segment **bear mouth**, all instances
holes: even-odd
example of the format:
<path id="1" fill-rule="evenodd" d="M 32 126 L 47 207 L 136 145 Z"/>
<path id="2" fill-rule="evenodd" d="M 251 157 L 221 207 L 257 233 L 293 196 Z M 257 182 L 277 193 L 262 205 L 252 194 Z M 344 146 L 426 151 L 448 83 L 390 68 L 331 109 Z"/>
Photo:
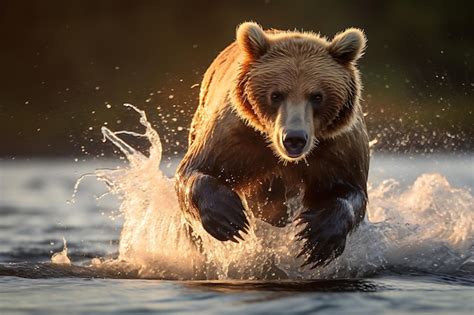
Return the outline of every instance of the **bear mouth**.
<path id="1" fill-rule="evenodd" d="M 303 154 L 303 152 L 302 151 L 296 152 L 290 152 L 288 151 L 286 152 L 288 157 L 293 158 L 298 158 L 302 156 Z"/>
<path id="2" fill-rule="evenodd" d="M 280 152 L 279 153 L 280 157 L 287 161 L 292 162 L 297 162 L 304 158 L 307 154 L 309 151 L 307 148 L 300 150 L 289 150 L 285 149 L 283 150 L 279 150 Z"/>

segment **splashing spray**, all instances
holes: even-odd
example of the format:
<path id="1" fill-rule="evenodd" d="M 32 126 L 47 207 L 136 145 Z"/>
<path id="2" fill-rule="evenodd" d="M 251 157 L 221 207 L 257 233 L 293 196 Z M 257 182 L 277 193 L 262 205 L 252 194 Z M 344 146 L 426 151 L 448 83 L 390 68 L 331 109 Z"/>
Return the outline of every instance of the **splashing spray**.
<path id="1" fill-rule="evenodd" d="M 124 214 L 124 225 L 121 233 L 118 258 L 100 265 L 135 269 L 139 277 L 170 279 L 300 279 L 361 277 L 399 268 L 450 273 L 473 269 L 473 231 L 474 213 L 472 209 L 473 199 L 469 191 L 452 188 L 444 177 L 438 174 L 424 174 L 417 179 L 412 187 L 403 189 L 397 181 L 389 180 L 369 190 L 368 217 L 348 239 L 345 252 L 328 266 L 312 270 L 301 268 L 301 262 L 295 257 L 302 245 L 295 241 L 298 228 L 291 224 L 283 228 L 277 228 L 250 217 L 250 231 L 243 242 L 237 244 L 230 242 L 221 242 L 212 238 L 197 224 L 193 227 L 195 235 L 202 241 L 198 244 L 192 241 L 187 227 L 188 223 L 180 211 L 174 188 L 174 180 L 166 177 L 160 170 L 162 147 L 159 136 L 148 121 L 145 113 L 131 104 L 124 104 L 139 114 L 141 124 L 146 128 L 143 134 L 126 131 L 115 132 L 103 126 L 102 131 L 105 140 L 111 141 L 128 158 L 129 164 L 125 167 L 113 170 L 96 170 L 95 177 L 106 184 L 110 192 L 121 199 L 120 211 Z M 148 155 L 142 154 L 120 138 L 121 133 L 148 139 L 151 145 Z M 295 200 L 289 203 L 298 208 L 299 203 Z"/>

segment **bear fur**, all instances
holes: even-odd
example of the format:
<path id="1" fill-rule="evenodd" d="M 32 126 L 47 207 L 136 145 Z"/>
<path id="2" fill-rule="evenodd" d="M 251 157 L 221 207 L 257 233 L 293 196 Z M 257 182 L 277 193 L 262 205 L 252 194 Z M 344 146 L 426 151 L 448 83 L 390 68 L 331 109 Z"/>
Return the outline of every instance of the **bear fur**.
<path id="1" fill-rule="evenodd" d="M 366 40 L 362 30 L 349 29 L 337 35 L 330 41 L 313 33 L 291 32 L 273 30 L 265 31 L 256 23 L 248 22 L 238 26 L 236 41 L 223 50 L 209 67 L 202 82 L 198 106 L 191 125 L 188 150 L 177 170 L 176 189 L 181 208 L 193 224 L 200 223 L 209 234 L 221 241 L 240 241 L 249 228 L 246 212 L 250 211 L 258 218 L 275 226 L 283 226 L 295 220 L 304 227 L 297 237 L 304 242 L 299 256 L 304 256 L 305 263 L 313 267 L 326 264 L 344 251 L 347 235 L 365 218 L 369 161 L 368 138 L 360 103 L 361 85 L 357 62 L 364 52 Z M 301 193 L 303 211 L 295 218 L 288 210 L 284 201 Z"/>

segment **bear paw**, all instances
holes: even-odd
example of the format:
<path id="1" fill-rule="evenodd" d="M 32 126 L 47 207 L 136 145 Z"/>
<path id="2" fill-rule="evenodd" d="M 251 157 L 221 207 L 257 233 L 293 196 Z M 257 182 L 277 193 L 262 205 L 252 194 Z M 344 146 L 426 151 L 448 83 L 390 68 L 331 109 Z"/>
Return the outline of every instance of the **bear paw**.
<path id="1" fill-rule="evenodd" d="M 240 198 L 233 190 L 219 182 L 216 178 L 207 175 L 202 177 L 194 188 L 194 193 L 198 210 L 203 228 L 211 235 L 215 238 L 221 241 L 229 241 L 238 242 L 238 239 L 243 240 L 239 232 L 248 233 L 249 225 L 248 221 L 245 215 L 245 211 Z"/>
<path id="2" fill-rule="evenodd" d="M 297 257 L 305 256 L 305 261 L 301 267 L 309 265 L 311 269 L 321 266 L 325 266 L 334 259 L 342 254 L 345 248 L 346 240 L 351 225 L 348 220 L 341 220 L 341 217 L 331 215 L 330 210 L 318 211 L 313 211 L 309 210 L 301 214 L 298 218 L 298 225 L 302 224 L 306 224 L 303 230 L 297 234 L 297 239 L 304 242 L 302 249 Z"/>

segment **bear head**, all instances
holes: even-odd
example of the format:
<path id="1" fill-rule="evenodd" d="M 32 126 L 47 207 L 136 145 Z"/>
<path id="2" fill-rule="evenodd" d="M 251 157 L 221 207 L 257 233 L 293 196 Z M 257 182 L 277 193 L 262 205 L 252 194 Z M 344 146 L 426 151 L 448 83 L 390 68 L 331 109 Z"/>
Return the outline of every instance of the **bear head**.
<path id="1" fill-rule="evenodd" d="M 275 154 L 284 161 L 297 162 L 305 158 L 321 139 L 333 138 L 349 130 L 358 114 L 361 85 L 356 62 L 364 53 L 366 39 L 362 30 L 351 28 L 337 35 L 331 41 L 312 33 L 271 31 L 265 31 L 256 23 L 248 22 L 240 25 L 237 30 L 237 45 L 240 51 L 240 64 L 232 95 L 232 103 L 239 116 L 251 126 L 262 133 L 267 139 Z"/>

